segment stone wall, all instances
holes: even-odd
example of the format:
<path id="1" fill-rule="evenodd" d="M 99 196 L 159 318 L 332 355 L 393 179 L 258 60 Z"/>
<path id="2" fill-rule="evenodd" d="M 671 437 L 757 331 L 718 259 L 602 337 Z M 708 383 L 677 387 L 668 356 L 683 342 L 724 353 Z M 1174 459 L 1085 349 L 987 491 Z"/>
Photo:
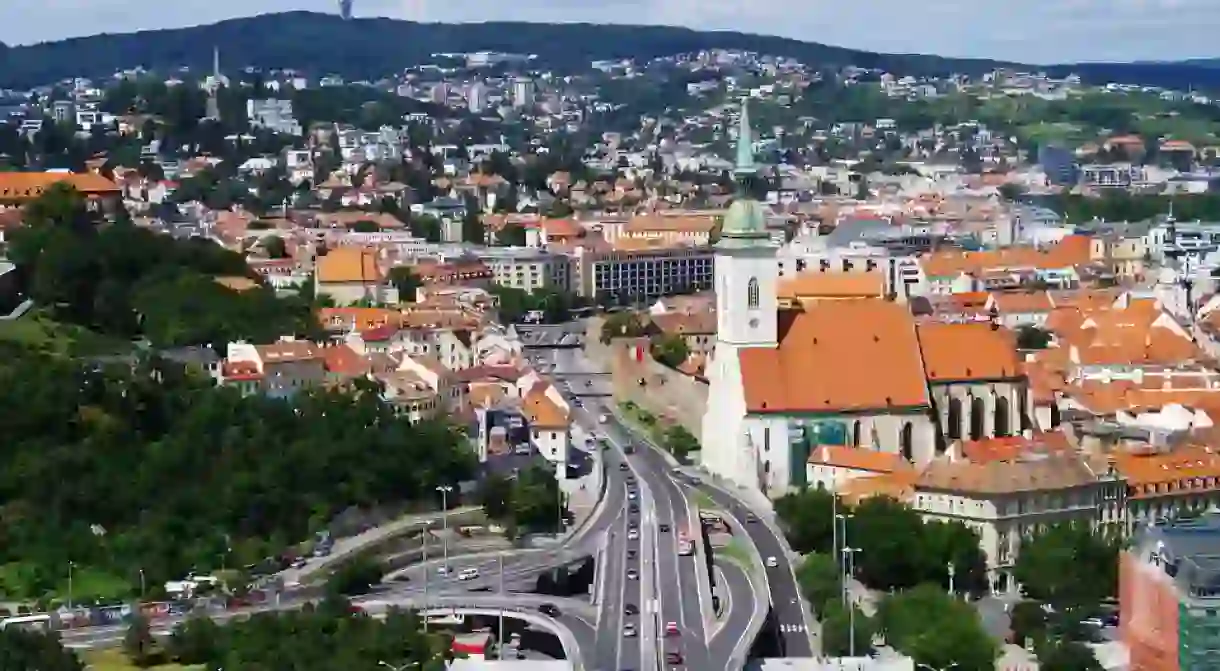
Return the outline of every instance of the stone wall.
<path id="1" fill-rule="evenodd" d="M 618 402 L 630 401 L 658 417 L 679 423 L 697 437 L 701 435 L 702 418 L 707 404 L 708 384 L 656 363 L 648 353 L 648 340 L 644 338 L 632 339 L 618 339 L 598 353 L 608 358 L 613 382 L 614 399 Z M 642 356 L 636 356 L 637 350 Z"/>

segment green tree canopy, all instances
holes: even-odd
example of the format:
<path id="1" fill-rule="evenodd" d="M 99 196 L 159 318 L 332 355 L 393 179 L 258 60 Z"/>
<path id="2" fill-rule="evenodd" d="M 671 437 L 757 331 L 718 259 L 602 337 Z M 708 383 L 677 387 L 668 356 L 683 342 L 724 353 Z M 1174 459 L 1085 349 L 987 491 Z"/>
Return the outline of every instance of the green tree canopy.
<path id="1" fill-rule="evenodd" d="M 650 340 L 650 353 L 655 360 L 668 367 L 675 369 L 689 358 L 690 351 L 684 338 L 679 335 L 661 333 L 653 336 Z"/>
<path id="2" fill-rule="evenodd" d="M 838 562 L 828 553 L 812 553 L 806 555 L 797 569 L 796 574 L 798 584 L 804 597 L 819 618 L 828 612 L 828 604 L 841 602 L 842 585 Z"/>
<path id="3" fill-rule="evenodd" d="M 1097 608 L 1103 600 L 1117 594 L 1117 572 L 1119 543 L 1103 534 L 1096 533 L 1085 524 L 1057 523 L 1049 526 L 1043 532 L 1022 541 L 1014 568 L 1014 576 L 1029 598 L 1052 606 L 1056 613 L 1078 621 Z"/>
<path id="4" fill-rule="evenodd" d="M 956 668 L 960 671 L 992 671 L 999 648 L 983 628 L 974 609 L 969 603 L 949 595 L 945 590 L 934 585 L 921 585 L 883 598 L 878 609 L 877 618 L 887 644 L 914 659 L 917 664 L 923 664 L 936 669 Z"/>
<path id="5" fill-rule="evenodd" d="M 85 667 L 72 651 L 64 648 L 57 634 L 28 631 L 14 627 L 0 630 L 0 666 L 6 671 L 83 671 Z"/>
<path id="6" fill-rule="evenodd" d="M 820 619 L 822 624 L 822 649 L 825 654 L 836 657 L 858 656 L 869 655 L 872 649 L 872 642 L 876 629 L 875 622 L 854 605 L 845 607 L 841 601 L 832 599 L 826 602 Z"/>
<path id="7" fill-rule="evenodd" d="M 413 502 L 433 502 L 437 484 L 455 484 L 473 473 L 473 456 L 449 426 L 401 419 L 369 388 L 351 394 L 319 389 L 300 393 L 289 401 L 242 394 L 193 377 L 177 365 L 154 358 L 106 365 L 64 359 L 13 349 L 0 362 L 0 431 L 8 437 L 0 457 L 0 500 L 5 501 L 5 523 L 0 529 L 0 586 L 9 599 L 31 599 L 64 592 L 69 560 L 77 567 L 76 599 L 113 598 L 136 592 L 141 570 L 150 585 L 182 577 L 187 571 L 257 563 L 304 539 L 347 509 L 399 509 Z M 92 589 L 117 590 L 121 593 L 89 594 Z"/>
<path id="8" fill-rule="evenodd" d="M 424 284 L 411 266 L 395 266 L 389 270 L 388 279 L 396 288 L 400 302 L 411 303 L 416 302 L 417 290 Z"/>

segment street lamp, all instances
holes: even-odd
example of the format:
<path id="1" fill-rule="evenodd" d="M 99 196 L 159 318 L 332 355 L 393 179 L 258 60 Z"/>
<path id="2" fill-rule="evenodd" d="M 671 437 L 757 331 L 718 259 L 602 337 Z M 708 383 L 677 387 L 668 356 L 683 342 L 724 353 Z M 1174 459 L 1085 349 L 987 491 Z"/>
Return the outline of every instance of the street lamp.
<path id="1" fill-rule="evenodd" d="M 68 562 L 68 607 L 70 610 L 74 607 L 73 600 L 73 574 L 74 562 L 70 560 Z"/>
<path id="2" fill-rule="evenodd" d="M 442 511 L 443 533 L 442 543 L 443 549 L 443 560 L 446 574 L 449 571 L 448 560 L 447 514 L 448 509 L 447 500 L 447 496 L 454 488 L 450 485 L 438 485 L 435 490 L 440 492 L 442 497 Z"/>
<path id="3" fill-rule="evenodd" d="M 928 671 L 947 671 L 955 668 L 959 665 L 955 662 L 952 662 L 947 666 L 939 669 L 925 663 L 916 663 L 916 668 L 920 668 L 925 669 Z"/>
<path id="4" fill-rule="evenodd" d="M 145 597 L 146 591 L 145 572 L 143 568 L 138 568 L 140 583 L 140 596 L 142 602 Z"/>
<path id="5" fill-rule="evenodd" d="M 855 555 L 862 550 L 859 548 L 845 547 L 841 550 L 844 556 L 844 564 L 846 568 L 844 574 L 843 591 L 845 600 L 848 587 L 848 577 L 854 575 L 855 559 Z M 855 658 L 855 643 L 854 614 L 856 609 L 854 603 L 845 603 L 849 613 L 849 656 Z"/>
<path id="6" fill-rule="evenodd" d="M 840 583 L 841 601 L 846 604 L 847 583 L 843 576 L 846 570 L 843 558 L 841 547 L 847 547 L 847 520 L 852 517 L 852 513 L 836 513 L 831 521 L 834 532 L 834 543 L 833 554 Z M 831 501 L 837 501 L 836 495 Z"/>

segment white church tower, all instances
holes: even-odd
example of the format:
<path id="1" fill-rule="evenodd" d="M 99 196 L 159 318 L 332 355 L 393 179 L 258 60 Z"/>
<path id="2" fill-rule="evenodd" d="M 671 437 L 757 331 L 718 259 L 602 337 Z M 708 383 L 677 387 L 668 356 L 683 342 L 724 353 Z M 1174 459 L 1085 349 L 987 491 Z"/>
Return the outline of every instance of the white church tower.
<path id="1" fill-rule="evenodd" d="M 725 216 L 715 255 L 715 284 L 717 320 L 716 341 L 708 370 L 709 382 L 708 403 L 702 426 L 702 464 L 708 471 L 740 484 L 758 487 L 761 481 L 758 456 L 746 435 L 745 425 L 746 407 L 739 354 L 750 348 L 775 348 L 777 344 L 777 286 L 778 277 L 777 248 L 767 231 L 764 207 L 755 197 L 757 178 L 747 104 L 743 100 L 739 122 L 734 173 L 738 184 L 738 195 Z"/>

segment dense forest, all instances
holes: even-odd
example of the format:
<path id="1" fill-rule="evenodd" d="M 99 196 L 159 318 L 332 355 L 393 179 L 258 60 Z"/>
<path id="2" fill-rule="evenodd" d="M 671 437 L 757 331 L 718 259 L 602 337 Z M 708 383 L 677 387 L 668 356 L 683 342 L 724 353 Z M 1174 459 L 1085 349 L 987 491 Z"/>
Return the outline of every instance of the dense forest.
<path id="1" fill-rule="evenodd" d="M 66 595 L 70 561 L 74 566 L 76 599 L 130 595 L 142 574 L 151 586 L 196 568 L 203 570 L 254 564 L 321 529 L 337 514 L 348 509 L 397 509 L 414 502 L 434 506 L 434 487 L 470 477 L 474 459 L 446 424 L 418 423 L 397 417 L 375 394 L 318 390 L 297 395 L 292 402 L 249 396 L 193 378 L 176 365 L 153 358 L 105 367 L 13 348 L 0 357 L 0 433 L 6 437 L 0 453 L 0 594 L 10 599 Z"/>
<path id="2" fill-rule="evenodd" d="M 269 343 L 284 335 L 310 335 L 317 327 L 306 298 L 278 298 L 269 287 L 236 292 L 214 281 L 217 276 L 247 276 L 250 272 L 242 256 L 205 240 L 180 240 L 123 222 L 98 227 L 96 218 L 86 211 L 82 196 L 69 186 L 55 185 L 27 208 L 26 225 L 10 237 L 9 258 L 17 265 L 26 293 L 57 320 L 85 327 L 104 334 L 127 338 L 143 336 L 156 346 L 207 344 L 219 347 L 235 339 Z"/>
<path id="3" fill-rule="evenodd" d="M 318 75 L 333 73 L 352 79 L 375 80 L 403 67 L 430 61 L 432 54 L 486 50 L 537 55 L 536 65 L 559 70 L 585 69 L 594 60 L 625 58 L 644 59 L 717 48 L 742 50 L 793 57 L 818 67 L 853 65 L 918 76 L 957 73 L 979 73 L 1014 64 L 980 59 L 956 59 L 906 54 L 880 54 L 785 38 L 660 26 L 496 23 L 427 24 L 376 18 L 345 21 L 334 15 L 304 12 L 293 12 L 236 19 L 204 26 L 82 38 L 0 49 L 0 87 L 31 87 L 79 76 L 106 78 L 117 71 L 137 66 L 166 71 L 185 65 L 202 72 L 210 69 L 213 45 L 223 45 L 223 58 L 231 67 L 292 68 Z M 1075 72 L 1090 81 L 1120 81 L 1185 89 L 1220 85 L 1220 70 L 1200 65 L 1170 64 L 1075 64 L 1049 67 L 1025 66 L 1059 75 Z"/>

